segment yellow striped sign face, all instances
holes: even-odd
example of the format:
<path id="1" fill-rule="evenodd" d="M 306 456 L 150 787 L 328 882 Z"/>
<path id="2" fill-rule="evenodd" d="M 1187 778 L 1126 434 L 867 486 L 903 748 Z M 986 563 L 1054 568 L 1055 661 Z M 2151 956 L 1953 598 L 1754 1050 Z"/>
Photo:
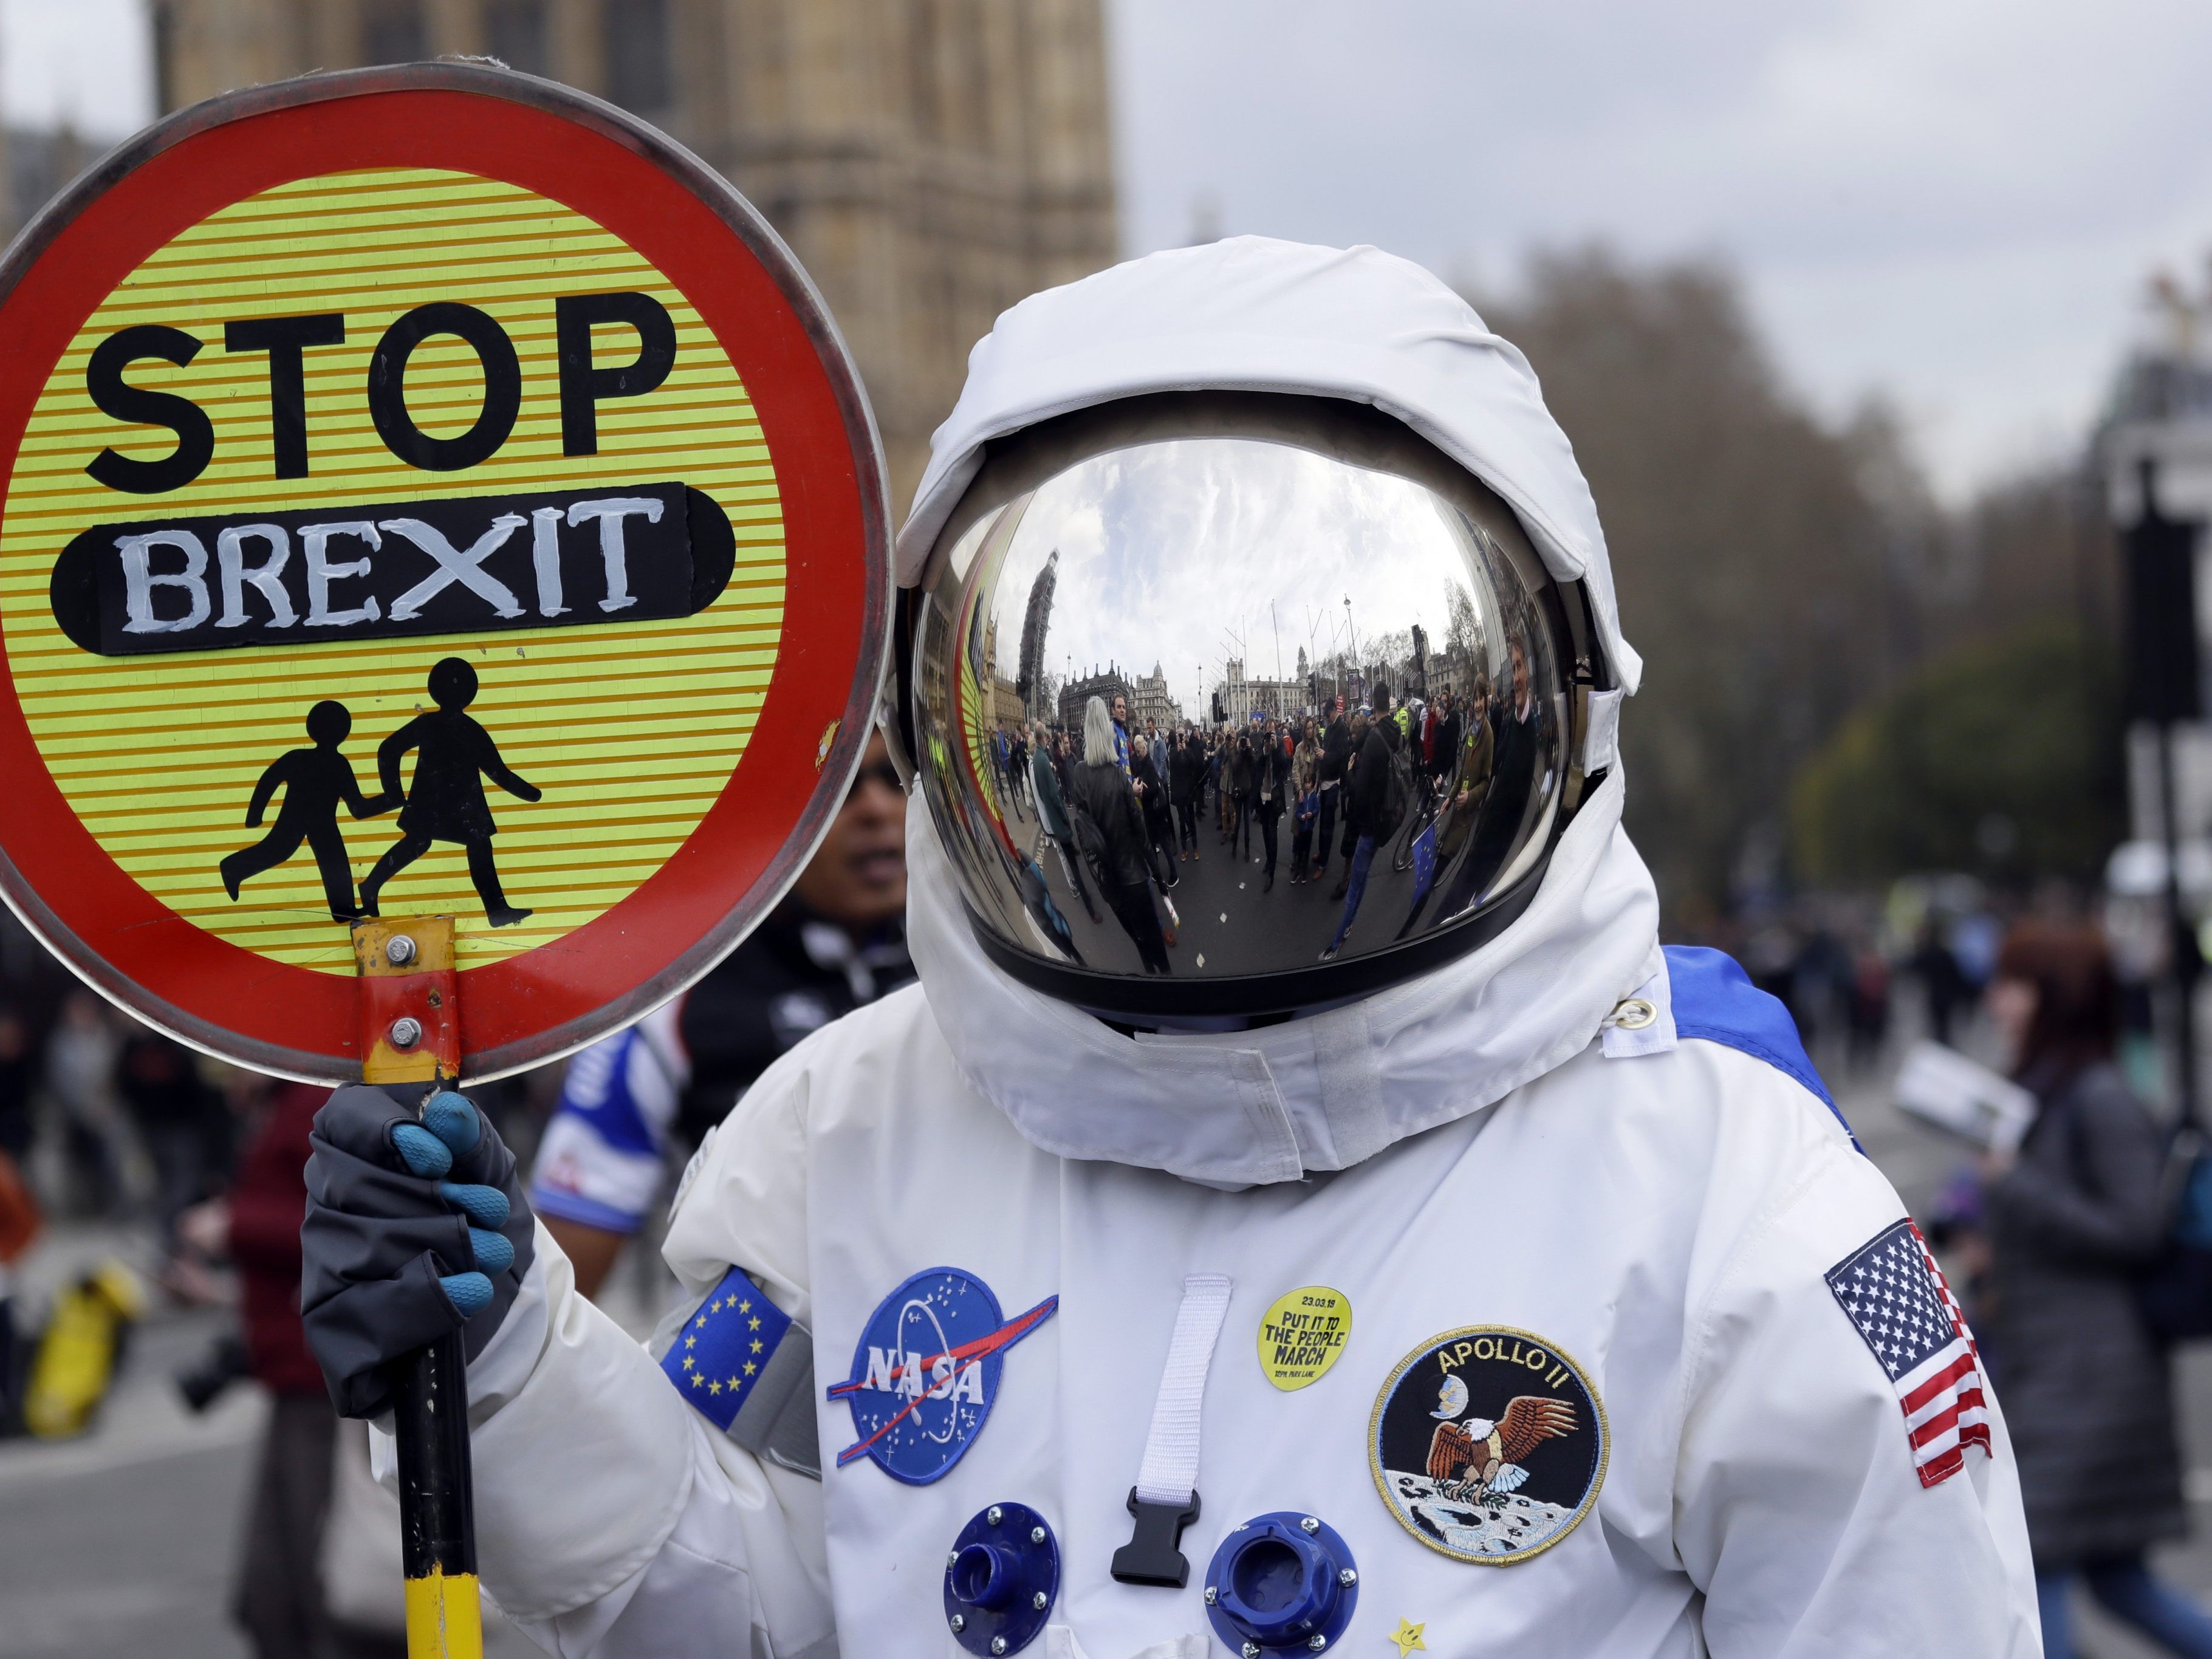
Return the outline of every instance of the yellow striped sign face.
<path id="1" fill-rule="evenodd" d="M 461 1061 L 477 1077 L 547 1058 L 641 1012 L 711 966 L 776 899 L 835 810 L 863 746 L 884 649 L 890 547 L 880 463 L 855 377 L 801 271 L 742 199 L 649 128 L 543 83 L 476 66 L 416 64 L 230 94 L 141 135 L 0 265 L 0 769 L 15 796 L 0 822 L 0 892 L 84 975 L 152 1022 L 249 1064 L 331 1080 L 357 1074 L 366 1048 L 350 929 L 367 917 L 453 917 Z"/>
<path id="2" fill-rule="evenodd" d="M 516 185 L 446 170 L 405 168 L 334 173 L 285 184 L 215 212 L 154 253 L 95 308 L 46 381 L 9 482 L 0 537 L 0 613 L 14 684 L 42 758 L 80 819 L 127 873 L 179 915 L 243 948 L 316 972 L 354 974 L 346 928 L 333 925 L 316 860 L 307 845 L 227 896 L 220 862 L 262 838 L 242 823 L 259 779 L 287 751 L 313 748 L 304 720 L 325 699 L 346 706 L 352 730 L 337 751 L 373 793 L 378 744 L 433 706 L 426 678 L 435 662 L 459 654 L 475 668 L 480 690 L 466 711 L 491 738 L 505 766 L 544 792 L 537 803 L 490 793 L 497 873 L 520 924 L 461 928 L 459 960 L 472 966 L 555 942 L 629 895 L 694 831 L 741 759 L 775 661 L 782 622 L 784 545 L 775 471 L 739 374 L 684 297 L 646 259 L 581 214 Z M 364 388 L 379 339 L 410 310 L 456 299 L 489 314 L 513 343 L 520 373 L 520 414 L 501 447 L 464 474 L 470 495 L 572 495 L 673 478 L 709 495 L 733 527 L 736 568 L 722 592 L 697 616 L 392 639 L 296 628 L 296 642 L 148 655 L 94 656 L 64 637 L 49 601 L 49 580 L 63 544 L 103 520 L 264 518 L 274 495 L 270 355 L 222 350 L 226 324 L 241 319 L 339 313 L 346 338 L 301 351 L 310 473 L 282 482 L 282 504 L 351 521 L 396 519 L 411 500 L 455 495 L 456 474 L 420 471 L 392 454 L 373 424 Z M 165 325 L 207 343 L 187 366 L 144 358 L 128 374 L 132 385 L 188 397 L 213 422 L 213 459 L 192 482 L 158 500 L 125 503 L 84 469 L 102 447 L 150 461 L 178 447 L 168 428 L 118 424 L 90 400 L 86 368 L 96 346 L 132 324 Z M 596 455 L 564 456 L 554 302 L 557 295 L 639 292 L 660 302 L 674 324 L 675 362 L 652 394 L 599 404 Z M 434 438 L 465 433 L 485 403 L 485 365 L 461 337 L 431 334 L 411 356 L 405 410 Z M 383 908 L 482 915 L 463 842 L 437 840 L 382 891 Z M 392 817 L 351 817 L 335 820 L 356 884 L 398 837 Z M 356 537 L 341 563 L 377 556 Z M 625 359 L 635 348 L 614 340 L 600 354 Z"/>

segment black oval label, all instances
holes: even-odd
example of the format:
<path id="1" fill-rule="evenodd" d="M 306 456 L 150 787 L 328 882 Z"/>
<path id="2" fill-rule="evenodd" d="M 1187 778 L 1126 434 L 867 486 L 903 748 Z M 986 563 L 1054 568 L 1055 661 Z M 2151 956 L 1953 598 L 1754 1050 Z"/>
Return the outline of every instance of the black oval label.
<path id="1" fill-rule="evenodd" d="M 733 572 L 734 534 L 722 507 L 702 491 L 670 481 L 635 486 L 173 519 L 100 526 L 74 537 L 58 556 L 49 586 L 53 612 L 66 636 L 82 647 L 105 656 L 678 618 L 697 613 L 725 590 Z"/>

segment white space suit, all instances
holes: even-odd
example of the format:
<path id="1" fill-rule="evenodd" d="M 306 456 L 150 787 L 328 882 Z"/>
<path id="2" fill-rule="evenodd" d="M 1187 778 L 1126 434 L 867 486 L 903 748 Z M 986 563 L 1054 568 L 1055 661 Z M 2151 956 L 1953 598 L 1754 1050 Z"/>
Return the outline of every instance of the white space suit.
<path id="1" fill-rule="evenodd" d="M 544 1234 L 524 1296 L 471 1371 L 483 1580 L 510 1618 L 561 1655 L 952 1655 L 947 1555 L 992 1505 L 1025 1505 L 1048 1524 L 1059 1560 L 1035 1652 L 1121 1659 L 1220 1652 L 1215 1559 L 1252 1518 L 1284 1511 L 1336 1541 L 1358 1607 L 1323 1644 L 1361 1652 L 1648 1656 L 2031 1655 L 2039 1650 L 2027 1546 L 2003 1423 L 1893 1193 L 1827 1103 L 1780 1011 L 1711 953 L 1661 951 L 1652 882 L 1618 823 L 1625 781 L 1616 763 L 1559 840 L 1529 908 L 1480 949 L 1389 990 L 1304 1018 L 1224 1035 L 1130 1036 L 1018 982 L 978 947 L 929 812 L 912 809 L 910 941 L 922 983 L 825 1028 L 769 1070 L 699 1153 L 677 1201 L 665 1251 L 689 1295 L 648 1351 L 580 1299 Z M 1374 403 L 1424 431 L 1513 503 L 1550 566 L 1589 581 L 1601 634 L 1633 685 L 1588 495 L 1520 358 L 1437 283 L 1384 256 L 1243 241 L 1159 256 L 1024 303 L 978 351 L 968 397 L 943 432 L 908 549 L 926 550 L 987 438 L 1059 410 L 1172 385 L 1318 391 Z M 715 1423 L 759 1364 L 810 1337 L 817 1479 L 744 1449 Z M 1114 1578 L 1138 1486 L 1200 1494 L 1182 1589 Z M 1304 1295 L 1336 1323 L 1286 1317 Z"/>

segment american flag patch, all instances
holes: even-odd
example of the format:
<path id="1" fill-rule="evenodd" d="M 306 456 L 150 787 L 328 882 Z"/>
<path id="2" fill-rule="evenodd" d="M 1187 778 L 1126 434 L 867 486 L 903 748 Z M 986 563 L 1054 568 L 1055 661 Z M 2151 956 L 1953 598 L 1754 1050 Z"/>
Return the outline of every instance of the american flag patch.
<path id="1" fill-rule="evenodd" d="M 1887 1373 L 1901 1404 L 1914 1465 L 1923 1487 L 1933 1487 L 1963 1468 L 1965 1447 L 1975 1443 L 1990 1455 L 1988 1414 L 1975 1344 L 1959 1306 L 1917 1226 L 1908 1218 L 1894 1224 L 1830 1270 L 1825 1276 L 1832 1293 Z"/>

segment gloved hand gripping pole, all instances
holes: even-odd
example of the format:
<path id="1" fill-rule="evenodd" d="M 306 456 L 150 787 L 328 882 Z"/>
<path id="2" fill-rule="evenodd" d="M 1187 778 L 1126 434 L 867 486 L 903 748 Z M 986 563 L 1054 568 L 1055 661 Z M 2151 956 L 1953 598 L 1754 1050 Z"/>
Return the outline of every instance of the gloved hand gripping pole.
<path id="1" fill-rule="evenodd" d="M 400 1488 L 409 1659 L 481 1659 L 483 1648 L 475 1544 L 465 1353 L 462 1333 L 457 1329 L 396 1364 L 394 1419 Z M 422 1085 L 423 1101 L 459 1079 L 460 1052 L 452 917 L 389 917 L 355 922 L 352 942 L 362 975 L 360 1039 L 364 1083 Z"/>

